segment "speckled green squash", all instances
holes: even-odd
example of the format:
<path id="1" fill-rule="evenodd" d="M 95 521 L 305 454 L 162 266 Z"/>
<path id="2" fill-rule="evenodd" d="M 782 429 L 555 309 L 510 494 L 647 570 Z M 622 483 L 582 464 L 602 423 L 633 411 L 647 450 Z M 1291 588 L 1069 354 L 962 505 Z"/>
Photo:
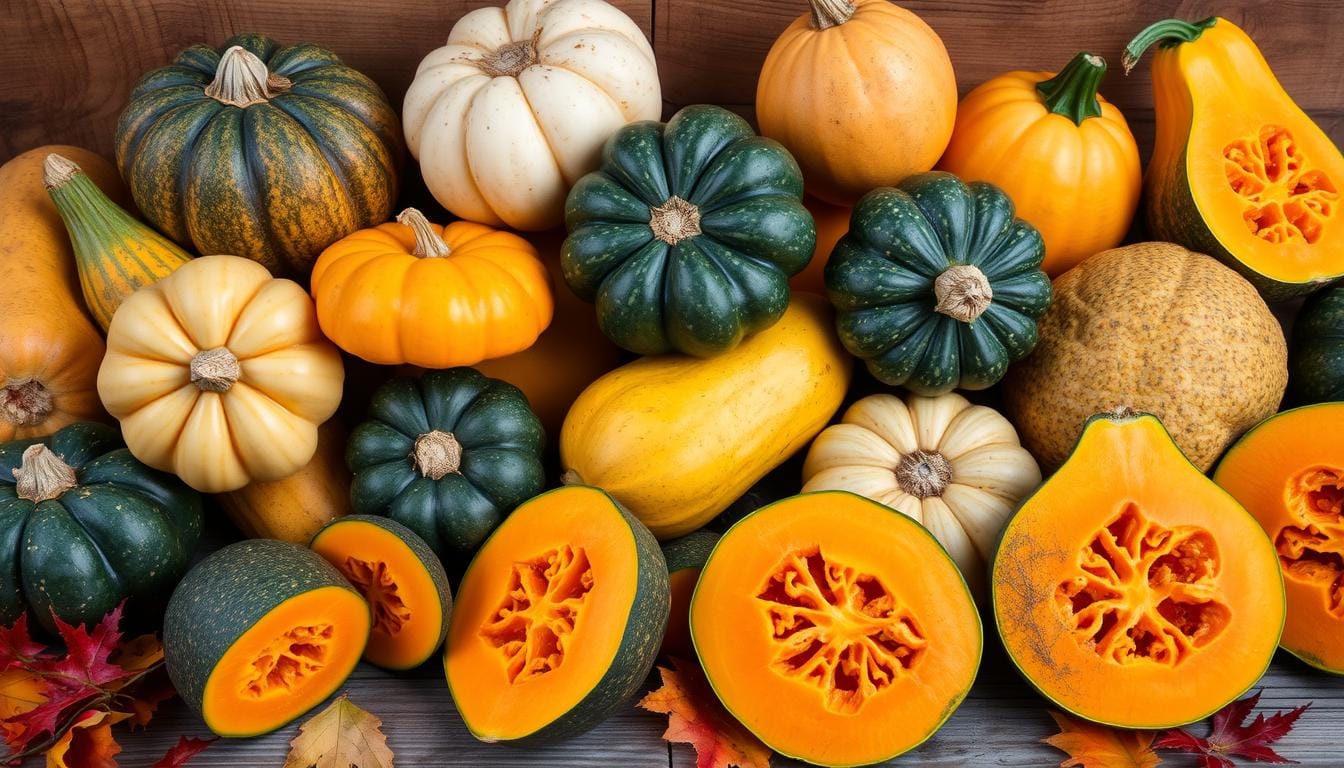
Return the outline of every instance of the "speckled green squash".
<path id="1" fill-rule="evenodd" d="M 1012 201 L 999 189 L 983 181 L 966 184 L 950 173 L 932 172 L 911 176 L 895 188 L 878 188 L 862 198 L 852 213 L 850 229 L 833 250 L 825 271 L 826 292 L 838 311 L 837 327 L 841 341 L 853 354 L 865 360 L 873 376 L 890 385 L 903 385 L 919 395 L 936 395 L 956 389 L 980 390 L 1001 380 L 1009 364 L 1029 354 L 1038 340 L 1036 320 L 1044 314 L 1052 297 L 1050 281 L 1040 267 L 1045 253 L 1042 238 L 1031 225 L 1015 217 Z"/>
<path id="2" fill-rule="evenodd" d="M 131 617 L 156 625 L 166 597 L 189 566 L 199 538 L 202 521 L 201 497 L 173 476 L 146 467 L 131 456 L 114 427 L 80 421 L 39 440 L 20 440 L 0 444 L 0 625 L 10 625 L 25 611 L 49 631 L 54 631 L 53 613 L 70 624 L 93 624 L 125 599 Z M 34 502 L 16 483 L 15 471 L 27 472 L 35 459 L 24 459 L 25 451 L 42 444 L 74 472 L 62 486 L 69 486 L 56 497 Z"/>
<path id="3" fill-rule="evenodd" d="M 1321 291 L 1309 298 L 1296 319 L 1290 350 L 1290 396 L 1295 403 L 1301 405 L 1344 400 L 1344 284 Z"/>
<path id="4" fill-rule="evenodd" d="M 257 260 L 274 272 L 306 277 L 323 247 L 352 232 L 387 220 L 398 192 L 398 177 L 403 149 L 399 119 L 378 85 L 345 64 L 331 51 L 310 43 L 284 47 L 261 35 L 238 35 L 218 49 L 198 43 L 182 51 L 171 65 L 148 73 L 136 85 L 116 127 L 116 160 L 142 214 L 161 231 L 195 253 L 240 255 Z M 269 77 L 263 94 L 258 81 L 245 81 L 254 86 L 255 103 L 226 103 L 206 93 L 225 63 L 241 71 L 248 55 L 261 60 Z M 239 45 L 247 55 L 228 52 Z"/>
<path id="5" fill-rule="evenodd" d="M 690 634 L 689 615 L 691 600 L 700 573 L 721 536 L 714 532 L 702 529 L 663 543 L 662 549 L 669 573 L 670 605 L 668 625 L 661 647 L 661 653 L 665 656 L 687 659 L 695 659 L 695 653 Z"/>
<path id="6" fill-rule="evenodd" d="M 721 353 L 737 345 L 745 335 L 767 328 L 779 319 L 789 303 L 788 279 L 809 263 L 816 241 L 814 221 L 802 204 L 802 176 L 795 161 L 782 144 L 757 136 L 743 119 L 719 107 L 700 105 L 683 108 L 666 123 L 644 122 L 627 125 L 607 140 L 600 169 L 578 180 L 566 202 L 567 237 L 560 256 L 566 282 L 583 299 L 595 302 L 601 330 L 620 346 L 643 355 L 676 351 L 704 357 Z"/>
<path id="7" fill-rule="evenodd" d="M 413 530 L 446 564 L 462 560 L 478 546 L 509 512 L 544 488 L 545 476 L 541 461 L 545 432 L 523 393 L 511 384 L 484 376 L 470 367 L 427 372 L 421 379 L 400 378 L 387 382 L 373 396 L 367 420 L 353 430 L 347 446 L 347 462 L 353 474 L 351 496 L 354 513 L 386 515 Z"/>

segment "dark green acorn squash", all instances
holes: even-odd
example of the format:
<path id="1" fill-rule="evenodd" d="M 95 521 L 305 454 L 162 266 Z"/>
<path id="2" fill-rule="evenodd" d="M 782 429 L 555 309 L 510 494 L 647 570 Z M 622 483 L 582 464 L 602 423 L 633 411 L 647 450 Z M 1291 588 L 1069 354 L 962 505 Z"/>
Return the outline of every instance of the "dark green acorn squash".
<path id="1" fill-rule="evenodd" d="M 894 188 L 878 188 L 862 198 L 852 213 L 850 229 L 833 250 L 825 271 L 826 292 L 838 311 L 837 326 L 841 341 L 880 380 L 928 396 L 957 389 L 982 390 L 1001 380 L 1009 364 L 1027 355 L 1038 341 L 1037 322 L 1051 302 L 1051 283 L 1040 267 L 1045 253 L 1041 236 L 1031 225 L 1015 217 L 1012 201 L 999 189 L 983 181 L 967 184 L 945 171 L 913 175 Z"/>
<path id="2" fill-rule="evenodd" d="M 521 391 L 506 382 L 486 377 L 473 369 L 464 367 L 425 373 L 422 378 L 396 378 L 383 385 L 373 396 L 367 420 L 354 429 L 347 447 L 347 462 L 353 474 L 351 493 L 353 512 L 388 516 L 416 532 L 447 565 L 470 554 L 517 505 L 542 491 L 546 479 L 541 461 L 545 432 Z"/>
<path id="3" fill-rule="evenodd" d="M 19 440 L 0 444 L 0 625 L 9 625 L 26 610 L 49 631 L 54 631 L 53 614 L 70 624 L 94 623 L 125 599 L 132 617 L 155 623 L 169 593 L 186 571 L 197 546 L 202 522 L 201 496 L 173 476 L 146 467 L 131 456 L 114 427 L 80 421 L 39 440 Z"/>
<path id="4" fill-rule="evenodd" d="M 704 357 L 731 350 L 747 335 L 777 322 L 789 303 L 789 279 L 809 263 L 817 239 L 812 218 L 802 204 L 802 176 L 795 161 L 782 144 L 757 136 L 742 118 L 719 107 L 700 105 L 683 108 L 666 123 L 638 122 L 621 128 L 606 142 L 600 169 L 579 179 L 566 201 L 567 237 L 561 255 L 565 280 L 582 299 L 595 302 L 601 330 L 618 345 L 643 355 L 677 351 Z"/>
<path id="5" fill-rule="evenodd" d="M 1296 404 L 1312 404 L 1331 401 L 1344 401 L 1344 284 L 1318 292 L 1307 300 L 1296 320 L 1290 350 L 1290 396 Z"/>
<path id="6" fill-rule="evenodd" d="M 322 248 L 356 230 L 386 221 L 396 198 L 403 143 L 398 117 L 379 87 L 370 79 L 346 65 L 331 51 L 310 43 L 284 47 L 261 35 L 238 35 L 218 49 L 199 43 L 182 51 L 171 65 L 149 72 L 136 85 L 115 129 L 116 160 L 140 210 L 155 227 L 182 245 L 201 254 L 229 253 L 255 259 L 272 271 L 306 277 Z"/>

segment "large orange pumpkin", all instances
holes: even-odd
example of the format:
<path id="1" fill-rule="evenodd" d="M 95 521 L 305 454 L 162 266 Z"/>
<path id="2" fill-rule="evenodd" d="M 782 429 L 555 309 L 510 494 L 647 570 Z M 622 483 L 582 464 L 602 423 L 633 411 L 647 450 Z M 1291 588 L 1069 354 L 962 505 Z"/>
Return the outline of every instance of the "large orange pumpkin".
<path id="1" fill-rule="evenodd" d="M 429 223 L 417 209 L 407 208 L 392 222 L 355 232 L 325 249 L 314 266 L 311 283 L 322 332 L 344 350 L 376 364 L 411 364 L 434 369 L 468 365 L 518 352 L 531 346 L 552 320 L 553 304 L 549 277 L 534 248 L 519 236 L 476 223 L 458 221 L 442 227 Z"/>
<path id="2" fill-rule="evenodd" d="M 1085 52 L 1077 54 L 1061 72 L 1012 71 L 991 79 L 970 92 L 958 107 L 955 129 L 939 167 L 970 181 L 987 181 L 1004 190 L 1014 202 L 1019 216 L 1037 228 L 1045 242 L 1044 270 L 1054 278 L 1087 257 L 1119 245 L 1129 229 L 1137 207 L 1142 180 L 1138 147 L 1121 112 L 1096 92 L 1106 70 L 1105 59 Z"/>
<path id="3" fill-rule="evenodd" d="M 756 96 L 756 112 L 762 135 L 779 140 L 793 153 L 803 171 L 808 192 L 832 203 L 850 205 L 874 187 L 896 184 L 910 174 L 930 170 L 942 154 L 952 134 L 957 105 L 957 90 L 953 68 L 943 43 L 935 31 L 914 13 L 883 0 L 811 0 L 812 12 L 797 19 L 774 43 L 763 65 Z"/>

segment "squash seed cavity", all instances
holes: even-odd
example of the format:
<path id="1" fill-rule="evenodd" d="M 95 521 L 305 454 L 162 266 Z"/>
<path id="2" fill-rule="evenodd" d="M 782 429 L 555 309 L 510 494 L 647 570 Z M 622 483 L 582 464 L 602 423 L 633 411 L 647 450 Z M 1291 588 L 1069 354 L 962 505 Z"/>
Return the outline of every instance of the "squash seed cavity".
<path id="1" fill-rule="evenodd" d="M 1276 536 L 1275 542 L 1285 577 L 1319 585 L 1329 614 L 1344 620 L 1344 472 L 1334 468 L 1315 467 L 1299 474 L 1290 480 L 1286 492 L 1289 512 L 1300 525 L 1283 527 Z"/>
<path id="2" fill-rule="evenodd" d="M 874 576 L 826 558 L 819 548 L 789 554 L 770 576 L 756 598 L 762 602 L 776 646 L 772 667 L 776 674 L 813 686 L 821 693 L 826 710 L 841 714 L 856 714 L 867 701 L 884 690 L 919 663 L 928 642 L 915 617 L 897 602 L 895 595 Z"/>
<path id="3" fill-rule="evenodd" d="M 263 649 L 252 661 L 242 692 L 244 698 L 256 700 L 288 695 L 302 686 L 305 680 L 326 666 L 329 646 L 334 632 L 333 624 L 298 626 L 279 636 Z"/>
<path id="4" fill-rule="evenodd" d="M 412 617 L 410 610 L 399 594 L 396 581 L 385 563 L 379 561 L 369 562 L 353 557 L 347 557 L 341 569 L 346 578 L 363 594 L 373 611 L 373 632 L 394 638 Z"/>
<path id="5" fill-rule="evenodd" d="M 1247 203 L 1243 216 L 1250 233 L 1273 244 L 1300 242 L 1311 244 L 1318 242 L 1327 223 L 1335 214 L 1339 196 L 1334 183 L 1323 171 L 1312 168 L 1288 130 L 1280 126 L 1266 125 L 1261 128 L 1258 135 L 1234 140 L 1224 150 L 1224 167 L 1231 189 Z"/>
<path id="6" fill-rule="evenodd" d="M 499 607 L 479 630 L 479 635 L 502 652 L 510 684 L 521 684 L 559 668 L 564 660 L 576 623 L 594 583 L 593 570 L 584 549 L 565 545 L 530 560 L 514 564 L 506 594 Z"/>
<path id="7" fill-rule="evenodd" d="M 1077 574 L 1061 583 L 1056 590 L 1056 602 L 1077 641 L 1106 661 L 1121 665 L 1150 662 L 1174 668 L 1220 634 L 1232 615 L 1220 593 L 1218 582 L 1220 558 L 1216 542 L 1208 531 L 1196 526 L 1181 526 L 1171 530 L 1148 519 L 1135 503 L 1130 503 L 1078 552 Z"/>

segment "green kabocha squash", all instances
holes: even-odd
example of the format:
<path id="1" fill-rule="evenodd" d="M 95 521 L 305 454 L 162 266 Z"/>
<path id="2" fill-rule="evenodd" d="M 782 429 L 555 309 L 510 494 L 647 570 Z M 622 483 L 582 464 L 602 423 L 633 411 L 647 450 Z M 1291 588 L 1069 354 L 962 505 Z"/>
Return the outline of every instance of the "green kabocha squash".
<path id="1" fill-rule="evenodd" d="M 352 432 L 345 455 L 353 476 L 351 494 L 353 513 L 389 516 L 418 534 L 447 565 L 471 553 L 517 505 L 542 491 L 545 480 L 541 459 L 545 432 L 522 392 L 512 385 L 464 367 L 425 373 L 421 379 L 397 378 L 383 385 L 373 396 L 367 420 Z"/>
<path id="2" fill-rule="evenodd" d="M 1001 380 L 1009 364 L 1027 355 L 1037 343 L 1037 322 L 1051 302 L 1051 283 L 1041 268 L 1044 252 L 1042 237 L 1031 225 L 1015 217 L 1012 201 L 999 189 L 985 182 L 966 183 L 945 171 L 913 175 L 894 188 L 879 188 L 867 194 L 852 211 L 850 229 L 833 250 L 825 271 L 826 292 L 838 311 L 837 326 L 841 341 L 854 355 L 865 360 L 873 376 L 890 385 L 902 385 L 920 395 L 938 395 L 955 389 L 982 390 Z"/>
<path id="3" fill-rule="evenodd" d="M 397 194 L 402 145 L 399 119 L 379 87 L 326 49 L 310 43 L 284 47 L 260 35 L 242 35 L 229 39 L 220 50 L 200 43 L 183 50 L 169 66 L 147 73 L 135 87 L 116 128 L 116 160 L 139 208 L 148 221 L 179 243 L 200 254 L 232 253 L 259 261 L 272 271 L 306 277 L 322 248 L 352 232 L 387 220 Z"/>
<path id="4" fill-rule="evenodd" d="M 1297 404 L 1310 404 L 1332 401 L 1344 401 L 1344 286 L 1336 286 L 1316 294 L 1307 300 L 1297 318 L 1290 347 L 1290 396 Z"/>
<path id="5" fill-rule="evenodd" d="M 0 443 L 0 625 L 9 625 L 26 611 L 49 631 L 54 629 L 54 615 L 71 624 L 94 623 L 125 599 L 131 616 L 155 623 L 169 593 L 189 567 L 203 525 L 201 496 L 171 475 L 148 468 L 132 457 L 114 427 L 79 421 L 41 439 Z"/>
<path id="6" fill-rule="evenodd" d="M 802 177 L 796 162 L 781 144 L 756 135 L 746 121 L 723 108 L 701 105 L 683 108 L 666 123 L 638 122 L 621 128 L 606 142 L 600 169 L 579 179 L 566 201 L 567 238 L 561 254 L 564 279 L 579 296 L 595 303 L 602 332 L 622 347 L 643 355 L 678 351 L 706 358 L 736 346 L 745 335 L 767 328 L 779 319 L 789 304 L 789 278 L 809 264 L 817 236 L 812 217 L 802 205 Z"/>

